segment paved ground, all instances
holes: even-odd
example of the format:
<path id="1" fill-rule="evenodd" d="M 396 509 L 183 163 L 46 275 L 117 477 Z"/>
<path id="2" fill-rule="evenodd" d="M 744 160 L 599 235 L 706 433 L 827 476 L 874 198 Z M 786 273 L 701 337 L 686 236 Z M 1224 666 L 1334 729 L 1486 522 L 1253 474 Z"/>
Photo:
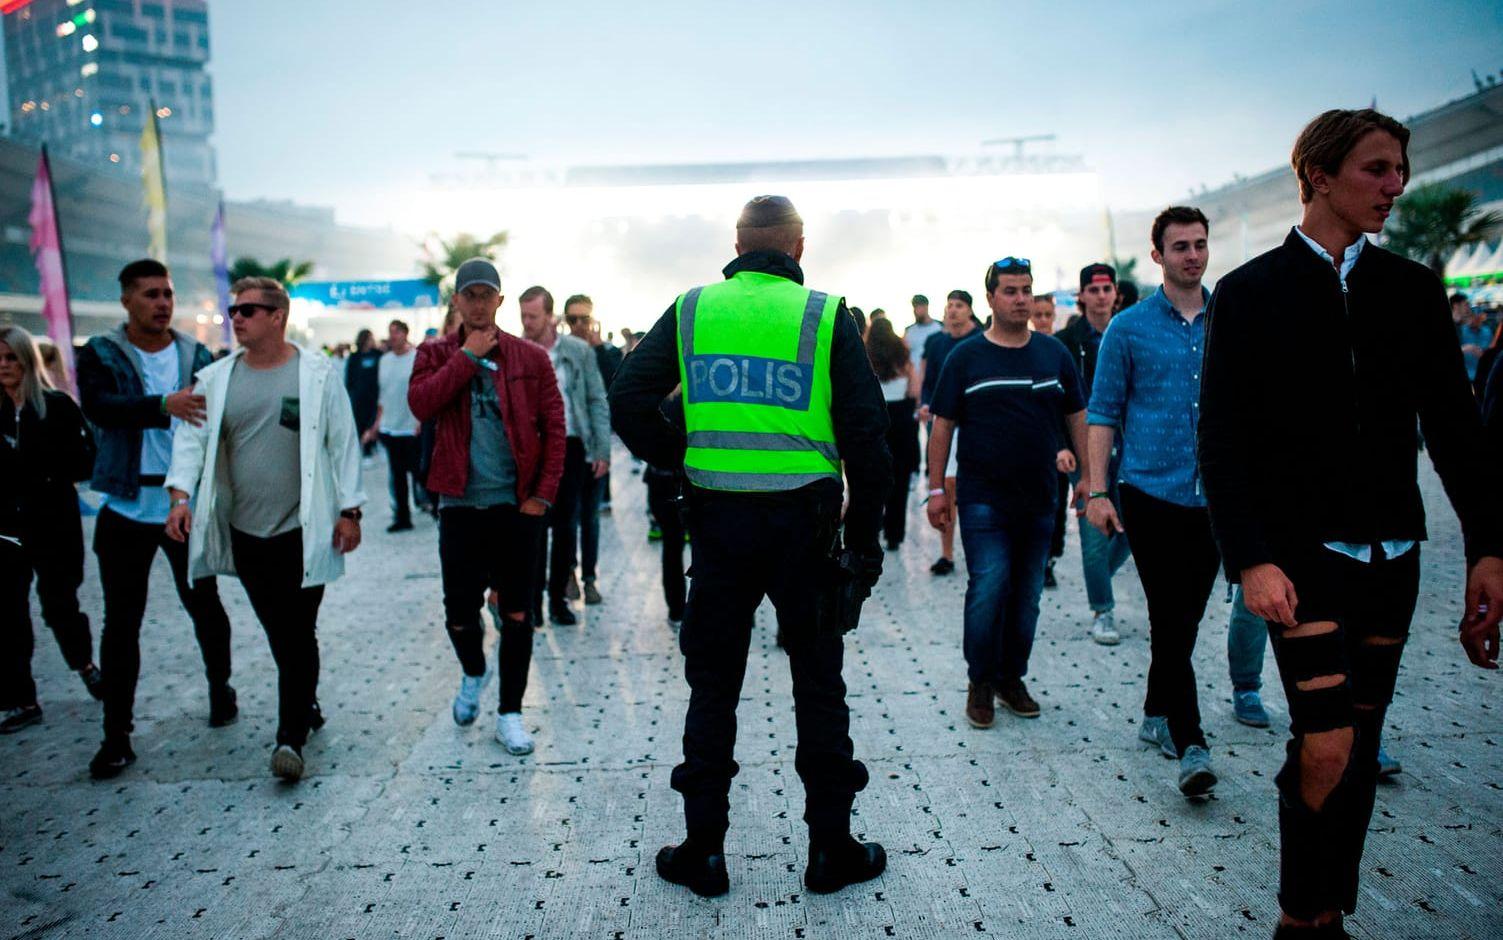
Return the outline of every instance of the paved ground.
<path id="1" fill-rule="evenodd" d="M 589 608 L 580 627 L 540 630 L 526 712 L 539 744 L 532 758 L 509 758 L 493 740 L 489 722 L 456 729 L 447 706 L 459 673 L 442 627 L 434 523 L 388 537 L 383 497 L 373 500 L 365 544 L 324 603 L 322 701 L 330 723 L 307 748 L 311 776 L 295 787 L 272 781 L 266 767 L 275 721 L 274 675 L 265 642 L 236 583 L 221 582 L 233 621 L 241 722 L 211 731 L 195 644 L 159 559 L 146 623 L 135 767 L 116 782 L 90 783 L 85 768 L 99 737 L 99 710 L 65 668 L 49 635 L 40 633 L 36 666 L 47 721 L 0 743 L 0 935 L 143 937 L 965 937 L 1266 937 L 1272 931 L 1277 854 L 1273 776 L 1282 756 L 1282 730 L 1252 731 L 1232 721 L 1224 651 L 1226 608 L 1217 598 L 1197 656 L 1205 718 L 1222 781 L 1215 801 L 1191 807 L 1174 789 L 1174 765 L 1134 742 L 1148 652 L 1142 600 L 1130 565 L 1117 579 L 1124 644 L 1110 651 L 1088 641 L 1074 535 L 1042 620 L 1030 684 L 1046 711 L 1039 722 L 1000 717 L 993 731 L 974 731 L 963 720 L 965 673 L 959 650 L 963 577 L 931 578 L 936 539 L 924 529 L 894 557 L 847 655 L 854 738 L 873 780 L 858 802 L 857 829 L 886 843 L 892 861 L 885 877 L 831 898 L 805 896 L 799 880 L 806 853 L 787 670 L 764 616 L 743 695 L 729 851 L 733 893 L 711 902 L 659 882 L 651 867 L 656 848 L 680 835 L 680 802 L 669 786 L 687 692 L 657 586 L 656 549 L 646 545 L 641 482 L 617 459 L 615 516 L 602 520 L 604 606 Z M 1418 617 L 1385 737 L 1407 772 L 1380 792 L 1364 865 L 1364 893 L 1352 933 L 1367 938 L 1503 936 L 1503 756 L 1498 677 L 1466 666 L 1454 639 L 1460 580 L 1458 526 L 1428 476 L 1432 528 Z M 85 609 L 101 609 L 91 556 Z M 370 491 L 384 493 L 384 471 L 369 471 Z M 1282 694 L 1268 695 L 1282 725 Z"/>

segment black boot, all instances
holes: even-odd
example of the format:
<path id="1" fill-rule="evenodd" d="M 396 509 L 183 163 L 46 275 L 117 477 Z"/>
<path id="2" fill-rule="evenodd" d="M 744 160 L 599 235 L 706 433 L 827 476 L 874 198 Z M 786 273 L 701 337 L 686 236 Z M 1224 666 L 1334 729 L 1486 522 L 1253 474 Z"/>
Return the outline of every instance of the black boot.
<path id="1" fill-rule="evenodd" d="M 868 881 L 883 873 L 886 866 L 886 852 L 880 844 L 873 842 L 862 843 L 847 835 L 843 839 L 811 841 L 809 859 L 804 878 L 805 887 L 811 892 L 821 894 L 832 893 L 850 885 Z"/>
<path id="2" fill-rule="evenodd" d="M 1281 924 L 1277 926 L 1273 936 L 1273 940 L 1349 940 L 1350 936 L 1344 929 L 1342 920 L 1339 916 L 1336 920 L 1316 927 L 1299 927 L 1288 924 Z"/>
<path id="3" fill-rule="evenodd" d="M 95 779 L 109 779 L 117 776 L 136 761 L 136 756 L 130 746 L 129 739 L 124 737 L 106 737 L 99 750 L 89 764 L 90 775 Z"/>
<path id="4" fill-rule="evenodd" d="M 689 839 L 682 844 L 665 846 L 659 852 L 656 858 L 657 873 L 666 881 L 687 887 L 696 894 L 706 898 L 726 894 L 730 888 L 723 850 L 717 849 L 713 852 L 698 848 Z"/>

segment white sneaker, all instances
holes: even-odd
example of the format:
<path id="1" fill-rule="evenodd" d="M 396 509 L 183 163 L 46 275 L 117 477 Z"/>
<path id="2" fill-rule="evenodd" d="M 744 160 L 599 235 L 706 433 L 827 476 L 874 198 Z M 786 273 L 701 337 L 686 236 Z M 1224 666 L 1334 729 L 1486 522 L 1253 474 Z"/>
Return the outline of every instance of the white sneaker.
<path id="1" fill-rule="evenodd" d="M 520 712 L 498 714 L 496 734 L 497 739 L 507 750 L 510 754 L 519 756 L 531 753 L 534 749 L 534 743 L 524 726 Z"/>
<path id="2" fill-rule="evenodd" d="M 1094 613 L 1091 631 L 1092 639 L 1097 643 L 1103 645 L 1117 645 L 1120 641 L 1120 635 L 1115 628 L 1113 612 L 1108 611 Z"/>
<path id="3" fill-rule="evenodd" d="M 461 726 L 468 726 L 474 722 L 479 712 L 481 695 L 492 675 L 492 670 L 488 664 L 486 672 L 482 676 L 474 677 L 463 675 L 459 689 L 452 706 L 454 722 Z"/>

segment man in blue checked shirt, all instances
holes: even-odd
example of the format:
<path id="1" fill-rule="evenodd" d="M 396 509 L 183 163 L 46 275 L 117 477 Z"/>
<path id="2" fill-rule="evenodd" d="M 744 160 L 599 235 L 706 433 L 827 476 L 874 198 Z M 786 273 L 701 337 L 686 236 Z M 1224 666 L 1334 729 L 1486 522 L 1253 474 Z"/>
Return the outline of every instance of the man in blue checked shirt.
<path id="1" fill-rule="evenodd" d="M 1152 225 L 1153 260 L 1163 268 L 1164 286 L 1113 319 L 1102 340 L 1088 410 L 1087 521 L 1104 534 L 1126 532 L 1147 600 L 1150 626 L 1151 658 L 1140 738 L 1180 760 L 1179 788 L 1189 798 L 1205 798 L 1217 783 L 1200 719 L 1192 658 L 1200 621 L 1219 573 L 1220 559 L 1198 473 L 1196 450 L 1201 365 L 1205 332 L 1204 310 L 1210 293 L 1200 284 L 1209 258 L 1207 217 L 1197 208 L 1176 206 L 1162 211 Z M 1121 519 L 1109 495 L 1108 466 L 1113 439 L 1120 429 L 1123 439 L 1120 485 Z"/>

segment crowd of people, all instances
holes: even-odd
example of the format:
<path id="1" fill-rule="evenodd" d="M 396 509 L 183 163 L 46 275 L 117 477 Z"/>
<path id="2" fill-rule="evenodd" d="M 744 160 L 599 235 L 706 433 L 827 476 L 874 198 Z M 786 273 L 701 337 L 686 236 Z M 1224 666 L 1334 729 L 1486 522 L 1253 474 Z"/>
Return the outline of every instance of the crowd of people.
<path id="1" fill-rule="evenodd" d="M 941 549 L 931 576 L 955 573 L 958 529 L 967 579 L 959 645 L 968 676 L 964 715 L 975 729 L 994 727 L 998 705 L 1021 719 L 1042 715 L 1025 682 L 1044 590 L 1056 589 L 1070 513 L 1076 515 L 1089 637 L 1108 648 L 1137 626 L 1117 621 L 1112 580 L 1130 557 L 1147 601 L 1150 664 L 1133 739 L 1177 761 L 1176 783 L 1187 799 L 1203 800 L 1217 785 L 1192 659 L 1208 603 L 1224 570 L 1232 593 L 1226 658 L 1236 720 L 1257 728 L 1272 723 L 1261 697 L 1264 652 L 1271 639 L 1292 724 L 1287 760 L 1277 778 L 1282 845 L 1280 936 L 1344 936 L 1377 776 L 1399 770 L 1379 739 L 1416 600 L 1424 526 L 1414 456 L 1425 447 L 1461 520 L 1469 572 L 1460 641 L 1474 664 L 1495 668 L 1503 603 L 1503 503 L 1493 486 L 1503 454 L 1501 335 L 1459 293 L 1447 299 L 1434 274 L 1371 243 L 1408 181 L 1407 128 L 1370 110 L 1328 112 L 1311 122 L 1293 148 L 1304 216 L 1285 242 L 1206 288 L 1212 223 L 1194 206 L 1168 207 L 1145 234 L 1163 285 L 1141 299 L 1102 261 L 1080 269 L 1076 314 L 1060 326 L 1053 294 L 1035 294 L 1031 260 L 1012 254 L 985 265 L 983 319 L 967 289 L 950 290 L 939 321 L 918 293 L 906 328 L 802 284 L 803 222 L 788 199 L 758 196 L 743 211 L 725 281 L 688 290 L 624 350 L 602 339 L 589 296 L 522 291 L 515 332 L 501 328 L 502 281 L 492 261 L 475 257 L 456 269 L 448 321 L 417 344 L 395 319 L 382 346 L 365 330 L 342 361 L 287 342 L 288 292 L 275 280 L 248 277 L 233 286 L 234 353 L 221 358 L 173 327 L 172 276 L 158 261 L 135 261 L 119 272 L 125 324 L 77 350 L 76 396 L 23 329 L 0 329 L 0 552 L 3 558 L 5 734 L 43 718 L 31 669 L 30 582 L 67 663 L 102 706 L 103 740 L 88 769 L 96 779 L 117 776 L 134 762 L 132 716 L 151 563 L 161 549 L 203 654 L 211 727 L 236 720 L 229 627 L 215 577 L 238 576 L 277 661 L 279 717 L 270 770 L 290 782 L 304 776 L 307 737 L 320 728 L 318 618 L 323 592 L 362 541 L 362 464 L 381 446 L 389 466 L 392 535 L 411 530 L 414 508 L 436 517 L 444 619 L 460 668 L 452 720 L 472 725 L 497 671 L 496 739 L 514 756 L 535 749 L 521 712 L 536 628 L 579 622 L 572 603 L 599 604 L 599 519 L 609 513 L 612 430 L 639 459 L 662 556 L 663 597 L 691 691 L 675 788 L 683 795 L 688 838 L 658 854 L 659 874 L 704 895 L 724 893 L 736 711 L 756 605 L 770 598 L 792 672 L 810 844 L 808 888 L 828 892 L 880 874 L 886 852 L 849 835 L 850 809 L 868 774 L 853 752 L 842 676 L 843 636 L 907 530 L 915 484 Z M 78 604 L 85 555 L 77 482 L 103 496 L 93 535 L 105 605 L 97 665 L 89 617 Z M 486 613 L 501 635 L 495 670 L 484 652 Z"/>

